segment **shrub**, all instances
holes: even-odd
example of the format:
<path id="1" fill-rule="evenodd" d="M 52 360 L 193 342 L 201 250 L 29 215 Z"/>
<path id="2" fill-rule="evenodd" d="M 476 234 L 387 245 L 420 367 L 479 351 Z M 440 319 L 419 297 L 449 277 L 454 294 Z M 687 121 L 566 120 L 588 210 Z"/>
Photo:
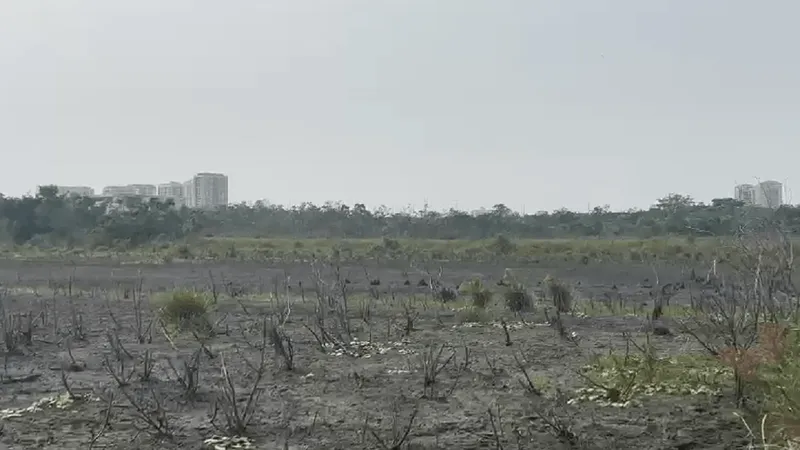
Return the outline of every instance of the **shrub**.
<path id="1" fill-rule="evenodd" d="M 514 283 L 508 286 L 507 286 L 503 294 L 505 302 L 507 308 L 513 312 L 522 312 L 531 309 L 533 305 L 532 297 L 528 292 L 525 286 L 521 283 Z"/>
<path id="2" fill-rule="evenodd" d="M 457 321 L 462 324 L 465 323 L 483 323 L 488 322 L 489 318 L 486 312 L 483 308 L 472 306 L 467 306 L 469 307 L 462 308 L 457 311 Z"/>
<path id="3" fill-rule="evenodd" d="M 455 301 L 458 296 L 458 292 L 454 289 L 446 287 L 440 287 L 435 293 L 434 297 L 438 300 L 444 302 L 448 302 Z"/>
<path id="4" fill-rule="evenodd" d="M 476 278 L 461 286 L 462 292 L 469 296 L 472 302 L 472 306 L 479 308 L 485 308 L 491 301 L 493 294 L 491 291 L 484 286 L 480 279 Z"/>
<path id="5" fill-rule="evenodd" d="M 167 296 L 158 300 L 159 306 L 158 313 L 160 318 L 166 325 L 174 327 L 178 331 L 191 331 L 207 333 L 211 331 L 211 325 L 208 316 L 211 301 L 204 294 L 194 291 L 182 290 L 168 293 Z"/>
<path id="6" fill-rule="evenodd" d="M 550 298 L 552 298 L 554 306 L 560 313 L 569 313 L 572 309 L 572 293 L 569 287 L 564 283 L 554 277 L 549 275 L 543 280 Z"/>

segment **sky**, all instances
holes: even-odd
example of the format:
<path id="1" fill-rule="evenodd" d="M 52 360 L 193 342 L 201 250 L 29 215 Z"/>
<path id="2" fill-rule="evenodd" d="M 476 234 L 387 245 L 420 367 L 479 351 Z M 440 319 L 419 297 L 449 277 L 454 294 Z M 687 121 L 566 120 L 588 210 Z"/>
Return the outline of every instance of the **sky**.
<path id="1" fill-rule="evenodd" d="M 614 209 L 645 208 L 671 191 L 703 200 L 732 196 L 734 184 L 771 178 L 799 188 L 793 203 L 800 203 L 800 62 L 798 56 L 800 2 L 785 0 L 636 1 L 632 0 L 242 0 L 226 2 L 214 0 L 3 0 L 0 10 L 0 192 L 14 196 L 34 191 L 39 184 L 88 185 L 98 190 L 107 185 L 183 181 L 204 170 L 228 174 L 231 202 L 263 200 L 283 204 L 336 201 L 394 208 L 474 209 L 499 203 L 528 212 L 565 208 L 580 210 L 607 204 Z"/>

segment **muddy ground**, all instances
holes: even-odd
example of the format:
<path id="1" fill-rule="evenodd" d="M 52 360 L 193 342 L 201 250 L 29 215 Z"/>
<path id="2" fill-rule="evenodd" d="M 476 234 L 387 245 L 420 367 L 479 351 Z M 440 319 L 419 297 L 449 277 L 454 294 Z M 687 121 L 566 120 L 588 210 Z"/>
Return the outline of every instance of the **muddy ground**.
<path id="1" fill-rule="evenodd" d="M 370 287 L 363 267 L 343 268 L 343 276 L 351 280 L 351 325 L 354 339 L 369 343 L 349 346 L 350 355 L 335 350 L 323 353 L 312 333 L 314 310 L 311 270 L 304 264 L 270 267 L 246 264 L 142 266 L 67 265 L 2 261 L 0 271 L 7 325 L 33 317 L 32 343 L 6 355 L 3 382 L 0 386 L 0 409 L 29 407 L 35 401 L 65 393 L 65 381 L 76 398 L 1 419 L 0 449 L 154 448 L 203 448 L 204 439 L 230 434 L 221 413 L 211 420 L 222 383 L 222 360 L 236 388 L 241 415 L 260 362 L 258 313 L 275 313 L 279 306 L 263 299 L 274 290 L 275 280 L 288 275 L 293 308 L 284 329 L 293 342 L 295 367 L 290 373 L 269 348 L 259 399 L 245 433 L 255 449 L 301 449 L 394 448 L 410 421 L 411 427 L 401 449 L 559 449 L 574 448 L 703 449 L 744 448 L 746 431 L 734 414 L 730 395 L 651 396 L 628 408 L 591 403 L 564 404 L 558 397 L 586 384 L 576 371 L 595 354 L 624 347 L 623 330 L 639 336 L 647 323 L 642 317 L 564 317 L 565 325 L 580 338 L 576 345 L 559 338 L 539 310 L 518 317 L 493 304 L 485 323 L 464 325 L 457 310 L 424 298 L 425 288 L 416 285 L 426 275 L 398 266 L 367 267 L 369 278 L 381 280 L 367 321 L 363 313 Z M 205 288 L 229 281 L 244 291 L 239 302 L 223 297 L 212 315 L 218 335 L 203 343 L 185 334 L 169 340 L 156 324 L 144 343 L 137 342 L 136 303 L 123 291 L 140 276 L 146 297 L 177 287 Z M 515 274 L 534 290 L 547 273 L 568 281 L 583 299 L 600 298 L 615 286 L 632 304 L 647 303 L 654 276 L 651 266 L 585 266 L 552 268 L 539 267 L 515 268 Z M 451 286 L 478 275 L 491 285 L 503 275 L 504 267 L 451 265 L 444 267 L 442 280 Z M 431 386 L 424 385 L 421 362 L 430 345 L 444 345 L 443 358 L 456 353 Z M 690 338 L 676 333 L 651 337 L 664 354 L 698 351 Z M 200 353 L 200 381 L 197 393 L 189 396 L 177 378 L 196 351 Z M 660 282 L 688 282 L 686 269 L 660 267 Z M 525 390 L 519 362 L 546 393 L 540 398 Z M 166 411 L 167 437 L 157 435 L 141 416 L 159 423 L 158 410 Z M 409 334 L 405 330 L 406 308 L 418 315 Z M 142 380 L 146 356 L 154 363 L 150 376 Z M 152 311 L 142 308 L 144 328 L 151 322 Z M 125 349 L 118 358 L 113 344 L 117 336 Z M 121 388 L 112 375 L 131 376 Z M 498 321 L 507 320 L 511 345 Z M 413 291 L 419 292 L 416 300 L 406 300 Z"/>

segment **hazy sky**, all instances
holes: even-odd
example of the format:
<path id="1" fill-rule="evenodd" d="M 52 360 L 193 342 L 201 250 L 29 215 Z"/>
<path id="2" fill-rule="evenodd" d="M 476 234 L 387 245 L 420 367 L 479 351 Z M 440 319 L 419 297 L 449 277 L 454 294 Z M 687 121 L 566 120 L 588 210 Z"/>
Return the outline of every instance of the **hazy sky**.
<path id="1" fill-rule="evenodd" d="M 502 202 L 515 209 L 537 210 L 609 204 L 615 209 L 648 206 L 667 192 L 680 192 L 704 200 L 732 195 L 734 182 L 773 179 L 800 186 L 800 61 L 798 57 L 800 2 L 787 0 L 675 0 L 671 1 L 613 0 L 192 0 L 2 0 L 0 18 L 0 192 L 19 196 L 40 184 L 103 185 L 184 180 L 200 170 L 229 174 L 231 201 L 267 199 L 275 203 L 336 200 L 400 208 L 406 205 L 470 209 Z"/>

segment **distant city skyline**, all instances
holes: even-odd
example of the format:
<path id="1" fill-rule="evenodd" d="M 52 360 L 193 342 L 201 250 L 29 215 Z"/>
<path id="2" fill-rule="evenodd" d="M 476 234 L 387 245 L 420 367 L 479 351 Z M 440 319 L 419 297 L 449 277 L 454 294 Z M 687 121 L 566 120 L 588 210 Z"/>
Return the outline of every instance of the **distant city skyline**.
<path id="1" fill-rule="evenodd" d="M 134 183 L 123 185 L 119 184 L 104 186 L 98 195 L 93 187 L 82 185 L 55 185 L 59 193 L 98 197 L 130 197 L 159 198 L 163 200 L 172 200 L 176 206 L 186 206 L 192 208 L 211 208 L 230 204 L 228 188 L 228 178 L 225 174 L 209 172 L 199 172 L 184 182 L 169 181 L 156 184 Z"/>
<path id="2" fill-rule="evenodd" d="M 114 195 L 149 196 L 158 197 L 163 199 L 170 198 L 179 206 L 184 205 L 192 207 L 208 207 L 242 202 L 229 202 L 228 178 L 225 174 L 202 172 L 192 177 L 189 181 L 183 182 L 172 181 L 155 184 L 137 184 L 105 186 L 100 193 L 105 196 Z M 775 208 L 785 204 L 791 204 L 791 192 L 785 184 L 774 180 L 767 180 L 750 183 L 735 183 L 732 195 L 721 195 L 706 199 L 699 199 L 687 193 L 674 190 L 663 195 L 674 193 L 691 196 L 696 202 L 707 203 L 716 198 L 733 198 L 748 204 Z M 79 185 L 65 186 L 57 186 L 60 192 L 73 193 L 81 195 L 95 195 L 92 187 Z M 472 214 L 490 210 L 497 203 L 463 210 Z M 424 201 L 422 205 L 407 204 L 399 208 L 389 208 L 396 211 L 409 209 L 420 210 L 425 207 Z M 534 213 L 541 210 L 528 210 L 525 206 L 521 207 L 505 204 L 509 209 L 522 213 Z M 267 198 L 242 200 L 251 204 L 259 201 L 264 201 L 271 204 L 281 204 Z M 439 208 L 428 204 L 430 210 L 445 211 L 452 208 L 459 209 L 458 204 Z M 606 204 L 597 205 L 587 204 L 585 211 L 589 211 L 596 206 L 606 206 Z M 614 211 L 624 211 L 632 208 L 615 208 L 609 205 Z M 371 209 L 389 205 L 366 205 Z M 656 198 L 648 207 L 656 203 Z M 342 201 L 330 200 L 335 203 Z M 293 206 L 291 203 L 284 206 Z"/>

